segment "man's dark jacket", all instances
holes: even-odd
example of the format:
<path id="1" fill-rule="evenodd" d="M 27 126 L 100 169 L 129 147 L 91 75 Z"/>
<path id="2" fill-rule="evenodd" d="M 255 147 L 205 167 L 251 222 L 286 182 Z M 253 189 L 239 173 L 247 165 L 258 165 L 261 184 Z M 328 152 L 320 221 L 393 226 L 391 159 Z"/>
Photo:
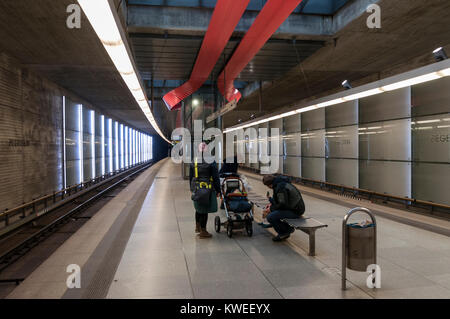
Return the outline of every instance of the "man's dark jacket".
<path id="1" fill-rule="evenodd" d="M 304 202 L 300 193 L 298 189 L 290 183 L 290 178 L 283 176 L 277 176 L 273 181 L 273 197 L 271 200 L 271 211 L 282 210 L 289 210 L 301 215 L 305 212 L 305 208 Z"/>

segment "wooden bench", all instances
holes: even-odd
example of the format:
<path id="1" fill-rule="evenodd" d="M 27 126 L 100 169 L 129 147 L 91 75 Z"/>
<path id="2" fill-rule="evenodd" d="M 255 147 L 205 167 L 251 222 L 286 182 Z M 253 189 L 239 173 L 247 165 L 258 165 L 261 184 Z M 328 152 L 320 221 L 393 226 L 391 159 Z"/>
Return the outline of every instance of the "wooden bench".
<path id="1" fill-rule="evenodd" d="M 315 256 L 315 233 L 317 229 L 323 228 L 329 226 L 309 217 L 301 217 L 296 219 L 280 219 L 284 222 L 290 226 L 296 229 L 300 230 L 309 235 L 309 256 Z"/>

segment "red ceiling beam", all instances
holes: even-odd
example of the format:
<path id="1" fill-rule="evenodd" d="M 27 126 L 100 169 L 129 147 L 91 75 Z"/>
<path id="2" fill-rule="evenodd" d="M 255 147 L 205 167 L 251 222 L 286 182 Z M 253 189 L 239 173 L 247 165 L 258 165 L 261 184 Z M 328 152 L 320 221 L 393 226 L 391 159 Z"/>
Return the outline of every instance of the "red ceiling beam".
<path id="1" fill-rule="evenodd" d="M 263 8 L 244 37 L 223 71 L 218 78 L 218 85 L 220 93 L 229 101 L 236 99 L 237 102 L 241 97 L 241 93 L 234 87 L 233 83 L 236 78 L 269 39 L 300 3 L 303 0 L 269 0 Z"/>
<path id="2" fill-rule="evenodd" d="M 240 0 L 236 1 L 224 0 L 218 0 L 215 8 L 207 31 L 203 40 L 201 48 L 189 80 L 181 86 L 171 91 L 164 96 L 163 100 L 170 111 L 180 107 L 180 102 L 198 90 L 208 78 L 230 38 L 245 10 L 250 0 Z"/>

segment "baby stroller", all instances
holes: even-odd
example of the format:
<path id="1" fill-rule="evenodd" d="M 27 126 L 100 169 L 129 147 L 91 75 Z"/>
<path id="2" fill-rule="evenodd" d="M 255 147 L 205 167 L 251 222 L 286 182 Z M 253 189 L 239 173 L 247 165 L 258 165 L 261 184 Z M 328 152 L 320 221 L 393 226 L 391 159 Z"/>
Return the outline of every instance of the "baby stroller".
<path id="1" fill-rule="evenodd" d="M 215 230 L 219 233 L 222 226 L 226 227 L 228 237 L 232 238 L 233 230 L 240 230 L 245 229 L 249 238 L 253 233 L 253 204 L 249 202 L 244 184 L 238 174 L 232 173 L 226 173 L 221 175 L 223 179 L 221 186 L 221 198 L 223 202 L 223 207 L 225 210 L 227 220 L 222 223 L 219 216 L 215 216 Z"/>

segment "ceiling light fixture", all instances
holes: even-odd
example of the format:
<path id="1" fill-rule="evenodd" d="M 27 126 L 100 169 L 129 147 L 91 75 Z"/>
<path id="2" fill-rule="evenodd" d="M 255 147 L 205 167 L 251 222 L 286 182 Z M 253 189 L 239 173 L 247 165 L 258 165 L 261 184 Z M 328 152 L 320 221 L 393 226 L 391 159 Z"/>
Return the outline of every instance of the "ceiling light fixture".
<path id="1" fill-rule="evenodd" d="M 435 58 L 438 62 L 444 60 L 448 59 L 448 57 L 445 51 L 441 46 L 433 51 L 433 54 Z"/>
<path id="2" fill-rule="evenodd" d="M 166 141 L 171 144 L 161 131 L 154 118 L 149 106 L 148 100 L 142 87 L 135 69 L 134 64 L 128 49 L 120 31 L 118 20 L 110 6 L 110 0 L 77 0 L 83 10 L 97 35 L 128 88 L 150 123 L 158 134 Z"/>
<path id="3" fill-rule="evenodd" d="M 346 89 L 346 90 L 351 89 L 353 88 L 348 80 L 344 80 L 346 81 L 343 81 L 341 85 Z"/>
<path id="4" fill-rule="evenodd" d="M 268 122 L 277 119 L 282 118 L 296 114 L 314 110 L 321 108 L 339 104 L 390 91 L 427 82 L 445 77 L 450 76 L 450 59 L 446 59 L 439 62 L 411 71 L 375 82 L 355 88 L 350 89 L 330 96 L 313 101 L 310 104 L 300 108 L 275 115 L 268 115 L 267 117 L 225 129 L 223 133 L 228 133 L 233 131 Z"/>

